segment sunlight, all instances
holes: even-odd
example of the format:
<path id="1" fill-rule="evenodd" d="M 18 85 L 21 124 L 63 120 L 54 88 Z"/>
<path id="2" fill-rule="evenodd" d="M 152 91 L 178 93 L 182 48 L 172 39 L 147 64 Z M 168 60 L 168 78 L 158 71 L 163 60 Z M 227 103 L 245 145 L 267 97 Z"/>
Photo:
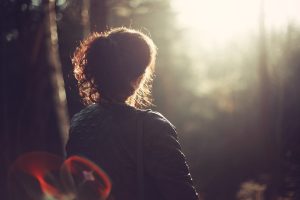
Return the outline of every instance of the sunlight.
<path id="1" fill-rule="evenodd" d="M 197 32 L 198 36 L 203 37 L 207 40 L 223 43 L 233 38 L 257 31 L 258 27 L 261 0 L 228 0 L 224 1 L 212 0 L 172 0 L 172 6 L 177 15 L 178 25 L 183 28 Z M 264 4 L 265 6 L 266 26 L 278 26 L 285 25 L 290 20 L 300 20 L 300 15 L 297 9 L 300 7 L 300 1 L 294 0 L 265 0 Z"/>
<path id="2" fill-rule="evenodd" d="M 289 22 L 300 23 L 300 13 L 298 9 L 300 6 L 300 0 L 196 0 L 172 0 L 172 8 L 178 17 L 175 22 L 182 31 L 182 42 L 187 56 L 190 62 L 189 68 L 192 70 L 195 77 L 190 83 L 193 88 L 196 81 L 198 89 L 194 90 L 196 95 L 205 96 L 216 94 L 216 100 L 221 99 L 223 90 L 231 92 L 244 89 L 243 82 L 238 81 L 242 79 L 245 65 L 243 59 L 248 59 L 253 61 L 252 65 L 254 66 L 256 57 L 254 48 L 258 44 L 257 37 L 259 33 L 260 21 L 263 7 L 264 13 L 264 21 L 267 37 L 273 31 L 280 30 L 284 30 Z M 249 77 L 251 73 L 249 72 L 245 77 Z"/>
<path id="3" fill-rule="evenodd" d="M 300 1 L 298 0 L 265 0 L 265 1 L 266 23 L 270 26 L 272 27 L 276 27 L 284 25 L 286 25 L 289 21 L 298 22 L 300 21 L 300 14 L 299 10 L 300 6 Z"/>

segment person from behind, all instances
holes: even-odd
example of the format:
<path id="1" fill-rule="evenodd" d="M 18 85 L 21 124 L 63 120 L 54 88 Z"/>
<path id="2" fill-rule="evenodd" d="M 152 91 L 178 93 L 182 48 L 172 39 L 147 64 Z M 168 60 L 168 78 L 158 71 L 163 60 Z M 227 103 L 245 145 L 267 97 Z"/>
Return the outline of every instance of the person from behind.
<path id="1" fill-rule="evenodd" d="M 151 89 L 156 57 L 156 47 L 152 40 L 142 32 L 128 28 L 120 27 L 101 33 L 94 33 L 81 43 L 75 52 L 73 59 L 74 73 L 77 80 L 80 94 L 86 107 L 72 117 L 67 146 L 66 145 L 67 156 L 78 155 L 85 157 L 99 165 L 108 175 L 111 179 L 112 185 L 112 190 L 108 199 L 121 200 L 198 200 L 198 195 L 193 185 L 191 176 L 183 153 L 179 144 L 175 128 L 161 113 L 144 108 L 151 105 Z"/>

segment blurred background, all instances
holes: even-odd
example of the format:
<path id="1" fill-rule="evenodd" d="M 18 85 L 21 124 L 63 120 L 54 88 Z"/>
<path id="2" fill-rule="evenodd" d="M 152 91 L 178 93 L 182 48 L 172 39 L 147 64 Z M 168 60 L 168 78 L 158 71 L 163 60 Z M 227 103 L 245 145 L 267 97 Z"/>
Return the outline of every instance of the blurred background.
<path id="1" fill-rule="evenodd" d="M 300 199 L 300 90 L 300 11 L 300 0 L 104 0 L 0 0 L 0 34 L 1 75 L 0 190 L 1 199 L 8 199 L 7 174 L 12 163 L 19 155 L 32 151 L 45 151 L 64 156 L 64 146 L 67 136 L 69 121 L 74 114 L 83 108 L 72 72 L 71 58 L 76 47 L 91 32 L 105 30 L 110 27 L 123 26 L 135 28 L 151 36 L 158 47 L 158 55 L 153 94 L 155 100 L 153 109 L 161 112 L 176 126 L 183 150 L 186 155 L 195 184 L 201 197 L 208 200 L 274 200 Z"/>

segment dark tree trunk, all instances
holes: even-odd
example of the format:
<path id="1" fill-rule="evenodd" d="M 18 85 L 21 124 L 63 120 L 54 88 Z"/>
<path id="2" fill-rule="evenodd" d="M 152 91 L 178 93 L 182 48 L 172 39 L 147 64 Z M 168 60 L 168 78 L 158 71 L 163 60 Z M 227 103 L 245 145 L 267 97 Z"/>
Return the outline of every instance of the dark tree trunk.
<path id="1" fill-rule="evenodd" d="M 45 1 L 35 9 L 28 9 L 32 1 L 7 1 L 1 8 L 1 18 L 6 17 L 5 27 L 1 30 L 1 42 L 3 42 L 3 47 L 1 47 L 1 87 L 3 96 L 1 104 L 1 112 L 3 119 L 3 125 L 0 132 L 1 142 L 1 171 L 0 177 L 1 183 L 1 199 L 8 199 L 9 191 L 7 187 L 8 173 L 10 166 L 17 157 L 27 152 L 36 151 L 47 151 L 62 156 L 64 155 L 63 145 L 67 127 L 64 91 L 59 58 L 57 53 L 55 11 L 54 2 L 49 1 Z"/>
<path id="2" fill-rule="evenodd" d="M 107 1 L 105 0 L 90 0 L 90 24 L 91 32 L 99 32 L 104 31 L 107 27 Z"/>

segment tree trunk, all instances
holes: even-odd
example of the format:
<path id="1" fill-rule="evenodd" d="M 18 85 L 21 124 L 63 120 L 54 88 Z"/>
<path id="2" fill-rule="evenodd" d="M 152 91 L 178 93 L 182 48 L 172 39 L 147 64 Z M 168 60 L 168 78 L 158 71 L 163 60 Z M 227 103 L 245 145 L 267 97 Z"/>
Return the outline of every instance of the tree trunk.
<path id="1" fill-rule="evenodd" d="M 7 186 L 9 168 L 17 157 L 27 152 L 36 151 L 47 151 L 62 156 L 64 155 L 63 145 L 68 124 L 66 114 L 64 88 L 57 49 L 57 42 L 55 12 L 55 1 L 48 0 L 42 3 L 36 10 L 28 9 L 32 1 L 24 1 L 10 2 L 5 5 L 8 7 L 2 7 L 1 18 L 5 17 L 7 20 L 6 25 L 1 31 L 3 35 L 7 33 L 3 48 L 5 51 L 1 51 L 1 63 L 2 67 L 1 72 L 2 79 L 1 84 L 4 96 L 1 103 L 2 107 L 3 125 L 0 132 L 1 142 L 1 155 L 0 162 L 1 169 L 0 180 L 0 186 L 1 198 L 8 199 L 9 189 Z M 21 195 L 19 199 L 25 199 Z M 10 34 L 11 29 L 14 31 Z"/>
<path id="2" fill-rule="evenodd" d="M 90 24 L 91 32 L 100 32 L 106 30 L 107 26 L 107 1 L 105 0 L 90 0 Z"/>

